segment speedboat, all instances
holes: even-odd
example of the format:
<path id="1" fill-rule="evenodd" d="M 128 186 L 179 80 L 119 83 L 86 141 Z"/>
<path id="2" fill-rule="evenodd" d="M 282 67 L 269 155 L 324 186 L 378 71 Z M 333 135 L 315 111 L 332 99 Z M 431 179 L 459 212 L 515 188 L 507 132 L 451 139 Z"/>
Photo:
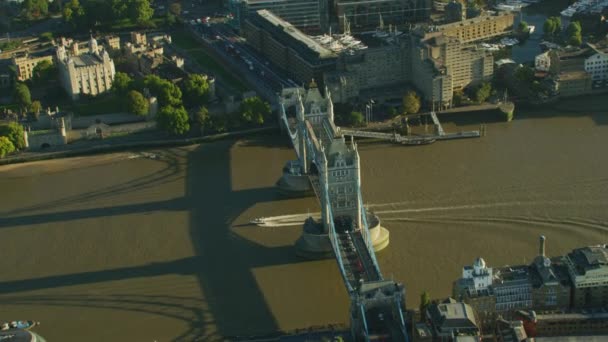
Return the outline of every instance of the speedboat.
<path id="1" fill-rule="evenodd" d="M 261 224 L 265 223 L 265 219 L 266 219 L 265 217 L 261 217 L 259 218 L 255 218 L 250 221 L 250 223 L 255 224 Z"/>
<path id="2" fill-rule="evenodd" d="M 35 326 L 41 324 L 38 322 L 29 320 L 27 321 L 18 321 L 4 322 L 0 324 L 0 330 L 3 331 L 14 329 L 28 330 Z"/>

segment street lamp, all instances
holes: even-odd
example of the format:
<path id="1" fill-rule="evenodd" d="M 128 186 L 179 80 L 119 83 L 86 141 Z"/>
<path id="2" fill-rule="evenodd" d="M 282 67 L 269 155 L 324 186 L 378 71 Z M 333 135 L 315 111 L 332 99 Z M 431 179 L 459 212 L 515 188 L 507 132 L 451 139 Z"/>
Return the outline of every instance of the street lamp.
<path id="1" fill-rule="evenodd" d="M 376 103 L 372 100 L 374 99 L 370 99 L 368 103 L 369 108 L 370 112 L 370 119 L 368 120 L 372 121 L 373 117 L 373 104 L 374 104 Z"/>
<path id="2" fill-rule="evenodd" d="M 366 104 L 366 124 L 368 124 L 370 120 L 371 116 L 371 108 L 369 104 Z"/>

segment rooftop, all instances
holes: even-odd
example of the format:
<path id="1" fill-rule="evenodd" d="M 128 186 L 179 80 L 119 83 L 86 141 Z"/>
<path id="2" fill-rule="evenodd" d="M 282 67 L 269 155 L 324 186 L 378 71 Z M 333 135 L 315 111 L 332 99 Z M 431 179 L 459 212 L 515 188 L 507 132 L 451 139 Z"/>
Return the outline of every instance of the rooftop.
<path id="1" fill-rule="evenodd" d="M 71 58 L 74 63 L 75 67 L 82 67 L 91 66 L 102 63 L 102 61 L 98 55 L 97 55 L 86 53 L 87 54 L 82 54 L 78 56 L 72 56 Z"/>
<path id="2" fill-rule="evenodd" d="M 587 271 L 595 269 L 606 268 L 608 267 L 608 249 L 605 244 L 600 246 L 596 246 L 580 248 L 576 249 L 569 253 L 567 257 L 575 266 L 576 270 L 578 274 L 585 274 Z"/>
<path id="3" fill-rule="evenodd" d="M 258 10 L 257 14 L 273 25 L 279 27 L 286 33 L 296 40 L 306 45 L 310 49 L 318 53 L 320 58 L 326 58 L 337 57 L 334 51 L 331 50 L 324 46 L 308 35 L 304 33 L 299 30 L 294 26 L 288 22 L 275 15 L 271 12 L 267 10 Z"/>
<path id="4" fill-rule="evenodd" d="M 495 279 L 494 284 L 498 283 L 499 284 L 507 282 L 527 282 L 529 278 L 529 269 L 527 265 L 518 265 L 516 266 L 508 266 L 496 269 L 495 270 Z"/>
<path id="5" fill-rule="evenodd" d="M 450 329 L 477 329 L 477 324 L 473 310 L 469 305 L 459 302 L 453 303 L 442 303 L 430 306 L 429 313 L 433 322 L 433 325 L 439 328 L 444 332 Z"/>

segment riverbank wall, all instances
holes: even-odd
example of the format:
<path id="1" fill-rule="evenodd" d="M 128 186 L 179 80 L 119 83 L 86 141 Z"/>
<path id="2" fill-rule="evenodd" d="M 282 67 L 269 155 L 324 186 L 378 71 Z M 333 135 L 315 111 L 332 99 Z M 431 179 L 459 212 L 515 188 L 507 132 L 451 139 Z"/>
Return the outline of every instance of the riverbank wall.
<path id="1" fill-rule="evenodd" d="M 100 140 L 100 145 L 79 149 L 51 152 L 46 152 L 24 155 L 18 155 L 11 157 L 0 159 L 0 166 L 12 164 L 71 157 L 106 153 L 117 152 L 132 149 L 142 149 L 164 147 L 184 146 L 216 141 L 226 139 L 237 138 L 257 134 L 273 132 L 274 131 L 279 132 L 279 126 L 271 126 L 211 135 L 193 138 L 153 140 L 135 142 L 108 144 Z"/>

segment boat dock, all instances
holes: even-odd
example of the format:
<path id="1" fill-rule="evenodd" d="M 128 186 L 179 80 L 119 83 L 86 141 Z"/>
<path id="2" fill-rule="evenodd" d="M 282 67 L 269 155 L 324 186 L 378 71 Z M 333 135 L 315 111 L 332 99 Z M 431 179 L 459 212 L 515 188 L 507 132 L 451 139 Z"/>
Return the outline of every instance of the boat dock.
<path id="1" fill-rule="evenodd" d="M 435 134 L 415 135 L 402 135 L 395 132 L 391 133 L 387 133 L 370 131 L 347 129 L 339 128 L 339 132 L 344 135 L 348 136 L 386 140 L 396 143 L 406 145 L 420 145 L 433 143 L 437 140 L 445 140 L 469 138 L 477 138 L 485 134 L 485 130 L 483 126 L 479 130 L 469 131 L 464 131 L 452 133 L 446 133 L 441 124 L 435 112 L 434 111 L 428 114 L 420 114 L 423 115 L 428 115 L 432 118 Z"/>

